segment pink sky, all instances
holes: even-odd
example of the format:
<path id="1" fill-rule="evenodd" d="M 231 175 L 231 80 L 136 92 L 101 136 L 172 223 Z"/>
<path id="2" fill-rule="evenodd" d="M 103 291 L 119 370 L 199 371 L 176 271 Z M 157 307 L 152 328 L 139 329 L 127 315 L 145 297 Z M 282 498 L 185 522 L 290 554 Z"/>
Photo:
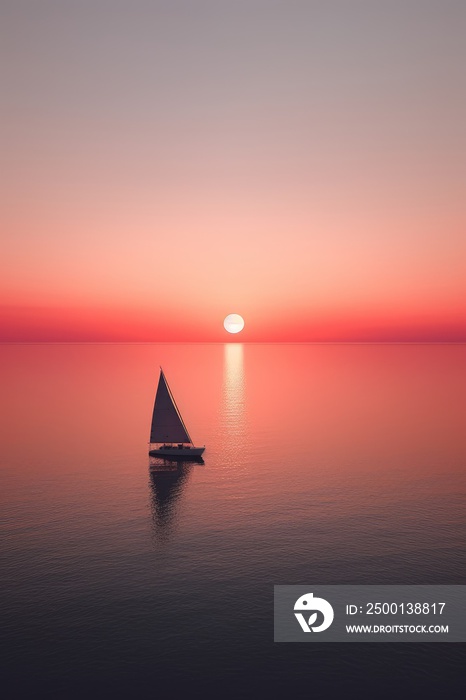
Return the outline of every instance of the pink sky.
<path id="1" fill-rule="evenodd" d="M 3 145 L 6 179 L 3 192 L 0 275 L 0 341 L 128 340 L 133 341 L 227 341 L 222 321 L 229 312 L 241 313 L 246 320 L 242 341 L 466 341 L 465 75 L 466 8 L 457 3 L 391 2 L 380 8 L 371 3 L 219 2 L 200 0 L 194 13 L 189 2 L 132 3 L 105 11 L 105 3 L 46 6 L 6 4 L 2 10 L 4 94 L 8 94 Z"/>

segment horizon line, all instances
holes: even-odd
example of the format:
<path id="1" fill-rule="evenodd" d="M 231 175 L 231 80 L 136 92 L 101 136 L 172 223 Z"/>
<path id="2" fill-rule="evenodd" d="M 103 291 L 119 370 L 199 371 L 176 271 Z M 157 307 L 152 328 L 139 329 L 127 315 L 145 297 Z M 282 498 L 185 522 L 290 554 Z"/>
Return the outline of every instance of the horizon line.
<path id="1" fill-rule="evenodd" d="M 344 341 L 234 341 L 120 341 L 115 341 L 0 341 L 0 346 L 25 345 L 223 345 L 227 344 L 238 345 L 330 345 L 466 345 L 466 341 L 431 341 L 427 340 L 423 341 Z"/>

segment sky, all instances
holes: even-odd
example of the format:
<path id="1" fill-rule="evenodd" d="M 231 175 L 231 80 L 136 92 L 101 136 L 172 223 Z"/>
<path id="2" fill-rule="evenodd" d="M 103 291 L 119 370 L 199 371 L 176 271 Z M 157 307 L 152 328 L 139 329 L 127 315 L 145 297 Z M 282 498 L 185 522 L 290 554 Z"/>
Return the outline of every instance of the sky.
<path id="1" fill-rule="evenodd" d="M 228 313 L 241 313 L 247 325 L 235 339 L 245 342 L 332 342 L 339 341 L 466 342 L 466 3 L 459 0 L 119 0 L 2 0 L 0 7 L 0 84 L 3 104 L 0 287 L 0 342 L 104 341 L 155 342 L 183 341 L 220 342 L 232 339 L 222 327 Z"/>

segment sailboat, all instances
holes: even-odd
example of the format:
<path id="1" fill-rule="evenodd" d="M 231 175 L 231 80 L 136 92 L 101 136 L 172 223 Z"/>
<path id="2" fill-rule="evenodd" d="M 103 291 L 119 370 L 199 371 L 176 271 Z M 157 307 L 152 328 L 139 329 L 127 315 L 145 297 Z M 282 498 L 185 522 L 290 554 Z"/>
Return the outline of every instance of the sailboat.
<path id="1" fill-rule="evenodd" d="M 149 455 L 155 457 L 181 458 L 185 460 L 200 458 L 206 447 L 195 447 L 182 418 L 162 369 L 160 367 L 160 375 L 155 399 L 150 436 L 150 446 L 157 445 L 149 450 Z"/>

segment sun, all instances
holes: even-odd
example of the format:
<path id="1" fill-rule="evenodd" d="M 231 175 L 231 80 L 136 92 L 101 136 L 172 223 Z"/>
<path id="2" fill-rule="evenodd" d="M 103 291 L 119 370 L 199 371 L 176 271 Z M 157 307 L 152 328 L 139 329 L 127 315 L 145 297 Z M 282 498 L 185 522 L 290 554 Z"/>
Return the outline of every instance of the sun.
<path id="1" fill-rule="evenodd" d="M 234 334 L 238 333 L 242 331 L 245 325 L 244 320 L 239 314 L 228 314 L 224 320 L 224 327 L 227 332 Z"/>

